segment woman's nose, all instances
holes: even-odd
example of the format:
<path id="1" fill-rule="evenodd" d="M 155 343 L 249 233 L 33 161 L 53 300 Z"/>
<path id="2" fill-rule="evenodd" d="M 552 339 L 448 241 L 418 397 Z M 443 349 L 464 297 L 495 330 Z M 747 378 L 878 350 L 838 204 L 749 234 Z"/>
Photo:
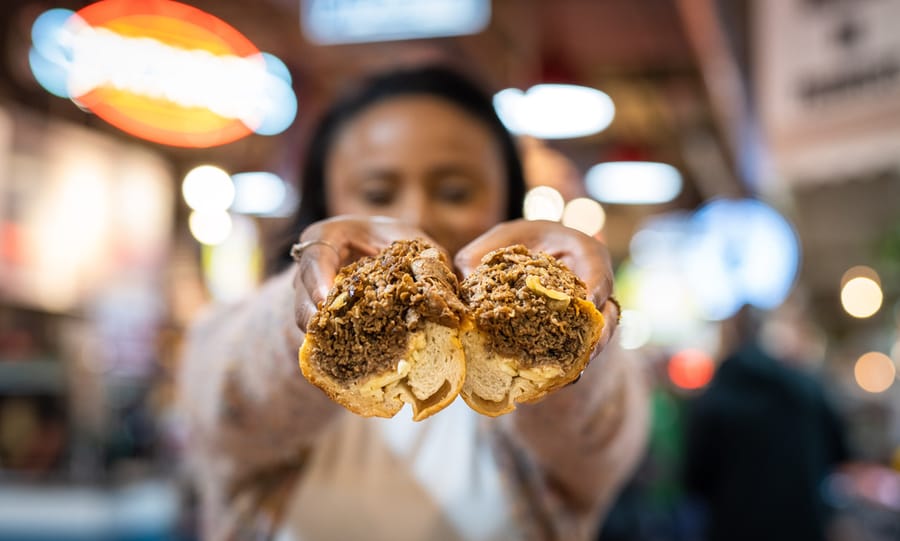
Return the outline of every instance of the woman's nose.
<path id="1" fill-rule="evenodd" d="M 404 221 L 416 226 L 422 228 L 426 225 L 428 217 L 428 202 L 426 194 L 418 190 L 413 190 L 401 202 L 400 214 L 399 218 Z"/>

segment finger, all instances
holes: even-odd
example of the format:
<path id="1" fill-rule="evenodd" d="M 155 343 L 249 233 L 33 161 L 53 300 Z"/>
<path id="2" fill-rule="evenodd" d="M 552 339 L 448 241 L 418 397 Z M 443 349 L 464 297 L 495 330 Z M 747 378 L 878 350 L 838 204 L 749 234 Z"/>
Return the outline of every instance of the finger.
<path id="1" fill-rule="evenodd" d="M 621 315 L 618 303 L 609 297 L 602 306 L 602 313 L 604 317 L 604 326 L 598 345 L 599 350 L 605 349 L 618 327 L 619 319 Z"/>
<path id="2" fill-rule="evenodd" d="M 479 265 L 482 257 L 493 250 L 516 244 L 522 244 L 532 250 L 545 252 L 561 261 L 588 284 L 590 290 L 596 290 L 596 300 L 604 300 L 611 290 L 611 263 L 605 246 L 596 239 L 577 231 L 554 222 L 517 220 L 498 225 L 476 239 L 458 252 L 455 263 L 462 275 L 467 276 Z"/>
<path id="3" fill-rule="evenodd" d="M 308 243 L 298 260 L 298 273 L 300 287 L 306 292 L 314 305 L 324 301 L 340 268 L 362 257 L 373 255 L 390 243 L 387 235 L 375 235 L 364 220 L 343 217 L 336 219 L 326 220 L 306 230 L 301 237 L 302 242 Z"/>
<path id="4" fill-rule="evenodd" d="M 294 305 L 295 315 L 295 321 L 299 329 L 305 333 L 307 332 L 309 322 L 316 311 L 317 307 L 310 297 L 305 287 L 299 284 L 295 285 L 295 299 Z M 299 272 L 295 276 L 295 284 L 299 281 Z"/>
<path id="5" fill-rule="evenodd" d="M 297 274 L 299 278 L 299 285 L 298 290 L 306 294 L 314 306 L 325 300 L 334 280 L 341 263 L 339 256 L 340 252 L 330 248 L 331 244 L 315 244 L 307 248 L 298 262 Z"/>
<path id="6" fill-rule="evenodd" d="M 452 260 L 448 250 L 436 241 L 416 225 L 411 223 L 399 220 L 395 218 L 376 216 L 371 219 L 374 225 L 371 230 L 372 234 L 377 237 L 382 249 L 387 247 L 393 242 L 399 240 L 405 240 L 422 239 L 439 249 L 449 264 Z"/>
<path id="7" fill-rule="evenodd" d="M 614 285 L 612 267 L 604 265 L 598 268 L 588 276 L 581 276 L 588 287 L 589 294 L 589 298 L 600 310 L 604 307 L 613 292 Z"/>
<path id="8" fill-rule="evenodd" d="M 435 243 L 419 229 L 390 218 L 380 218 L 344 216 L 322 221 L 308 228 L 301 237 L 301 241 L 306 244 L 297 261 L 297 276 L 295 280 L 295 288 L 306 295 L 311 306 L 302 306 L 302 302 L 306 300 L 298 293 L 296 306 L 298 323 L 306 317 L 306 312 L 314 313 L 315 307 L 325 300 L 340 269 L 364 256 L 373 256 L 396 240 L 418 238 L 423 238 Z"/>
<path id="9" fill-rule="evenodd" d="M 456 260 L 459 268 L 466 275 L 477 266 L 484 255 L 494 250 L 517 244 L 523 244 L 529 249 L 542 251 L 555 257 L 565 255 L 576 251 L 575 241 L 568 229 L 556 223 L 547 221 L 535 221 L 518 220 L 499 224 L 477 238 L 458 252 Z"/>
<path id="10" fill-rule="evenodd" d="M 399 240 L 410 240 L 418 238 L 424 239 L 433 244 L 439 246 L 433 239 L 413 224 L 406 223 L 394 218 L 382 216 L 363 216 L 347 215 L 321 221 L 315 235 L 341 248 L 341 264 L 345 265 L 363 256 L 371 256 L 386 248 L 393 242 Z M 305 232 L 303 240 L 307 237 Z"/>
<path id="11" fill-rule="evenodd" d="M 494 250 L 515 244 L 514 240 L 515 236 L 509 233 L 510 225 L 506 223 L 502 223 L 495 226 L 475 239 L 458 251 L 454 259 L 454 265 L 463 277 L 468 276 L 480 263 L 482 258 L 488 253 Z"/>

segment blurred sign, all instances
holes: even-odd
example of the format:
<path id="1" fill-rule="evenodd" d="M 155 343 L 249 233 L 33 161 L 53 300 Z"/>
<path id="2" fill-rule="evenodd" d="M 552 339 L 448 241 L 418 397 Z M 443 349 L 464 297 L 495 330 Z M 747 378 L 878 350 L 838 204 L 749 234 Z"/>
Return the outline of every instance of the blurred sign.
<path id="1" fill-rule="evenodd" d="M 756 65 L 758 101 L 765 131 L 781 173 L 793 183 L 847 178 L 882 168 L 895 167 L 900 153 L 900 35 L 895 28 L 900 16 L 900 3 L 895 0 L 840 1 L 792 0 L 762 0 L 757 3 Z"/>
<path id="2" fill-rule="evenodd" d="M 301 0 L 301 21 L 304 33 L 313 42 L 324 45 L 428 38 L 479 33 L 490 22 L 491 8 L 489 0 Z"/>
<path id="3" fill-rule="evenodd" d="M 101 290 L 123 277 L 136 281 L 153 281 L 166 261 L 174 215 L 174 182 L 166 161 L 157 155 L 139 147 L 124 144 L 81 127 L 0 109 L 0 117 L 11 117 L 15 135 L 8 156 L 8 167 L 0 171 L 0 224 L 4 236 L 0 256 L 0 296 L 22 305 L 56 312 L 82 307 Z"/>
<path id="4" fill-rule="evenodd" d="M 710 321 L 719 321 L 732 317 L 745 303 L 767 311 L 776 308 L 786 299 L 796 279 L 800 258 L 800 248 L 796 234 L 790 223 L 772 207 L 753 199 L 714 199 L 692 213 L 670 213 L 655 216 L 642 226 L 631 241 L 630 252 L 636 271 L 645 271 L 634 279 L 642 282 L 632 290 L 616 287 L 627 307 L 640 310 L 651 318 L 654 329 L 654 340 L 673 341 L 686 332 L 691 314 Z"/>
<path id="5" fill-rule="evenodd" d="M 32 71 L 40 84 L 56 95 L 69 98 L 113 125 L 133 135 L 159 143 L 185 147 L 206 147 L 228 143 L 255 132 L 268 135 L 282 131 L 292 122 L 296 113 L 296 99 L 290 85 L 290 77 L 282 63 L 270 55 L 264 55 L 242 34 L 222 20 L 191 6 L 167 0 L 105 0 L 90 5 L 75 13 L 59 9 L 50 10 L 36 19 L 32 31 L 34 44 L 29 57 Z"/>

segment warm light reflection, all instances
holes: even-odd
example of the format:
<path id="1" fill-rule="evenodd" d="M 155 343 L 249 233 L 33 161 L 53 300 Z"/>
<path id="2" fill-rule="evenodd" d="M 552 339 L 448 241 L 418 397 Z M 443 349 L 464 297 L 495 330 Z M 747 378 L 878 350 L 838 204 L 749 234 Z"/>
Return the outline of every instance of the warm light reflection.
<path id="1" fill-rule="evenodd" d="M 231 206 L 235 196 L 235 187 L 229 175 L 223 169 L 210 165 L 203 165 L 195 168 L 188 172 L 182 183 L 182 192 L 186 203 L 191 209 L 199 211 L 225 211 Z"/>
<path id="2" fill-rule="evenodd" d="M 869 278 L 879 284 L 882 282 L 877 272 L 871 267 L 864 265 L 857 265 L 850 268 L 843 273 L 841 280 L 841 288 L 850 280 L 854 278 L 861 277 Z"/>
<path id="3" fill-rule="evenodd" d="M 883 294 L 880 285 L 874 279 L 867 277 L 859 276 L 850 279 L 845 283 L 841 291 L 841 302 L 845 311 L 852 316 L 858 318 L 866 318 L 875 314 L 881 307 L 883 300 Z"/>
<path id="4" fill-rule="evenodd" d="M 32 211 L 43 219 L 37 220 L 31 232 L 26 230 L 25 245 L 30 247 L 35 269 L 28 277 L 31 286 L 44 306 L 53 310 L 71 306 L 79 296 L 82 282 L 97 281 L 110 263 L 108 248 L 119 224 L 114 223 L 113 194 L 109 177 L 99 150 L 93 153 L 83 152 L 81 156 L 73 155 L 77 148 L 64 150 L 59 162 L 48 171 L 48 177 L 54 184 L 53 189 L 42 191 Z M 65 280 L 59 277 L 60 269 L 65 269 Z"/>
<path id="5" fill-rule="evenodd" d="M 538 186 L 529 190 L 525 197 L 523 207 L 523 214 L 525 219 L 530 220 L 540 220 L 559 221 L 562 217 L 565 205 L 564 200 L 560 192 L 553 188 L 548 186 Z"/>
<path id="6" fill-rule="evenodd" d="M 165 247 L 169 241 L 172 218 L 174 183 L 169 178 L 169 171 L 163 164 L 143 163 L 135 159 L 122 158 L 125 164 L 117 174 L 114 183 L 114 212 L 119 223 L 117 227 L 118 233 L 124 241 L 121 249 L 136 258 L 152 260 L 165 255 L 155 252 L 161 247 Z M 160 185 L 160 178 L 167 180 L 163 189 Z"/>
<path id="7" fill-rule="evenodd" d="M 606 217 L 605 212 L 600 204 L 593 200 L 588 198 L 577 198 L 570 201 L 565 205 L 562 220 L 563 225 L 581 231 L 587 235 L 592 236 L 600 232 L 604 226 Z"/>
<path id="8" fill-rule="evenodd" d="M 532 87 L 526 92 L 513 88 L 503 90 L 494 95 L 494 107 L 506 127 L 513 133 L 545 139 L 576 138 L 597 133 L 609 126 L 615 115 L 615 107 L 608 95 L 596 89 L 576 85 L 554 84 L 540 84 Z"/>
<path id="9" fill-rule="evenodd" d="M 620 204 L 652 204 L 663 203 L 673 200 L 681 192 L 682 180 L 680 172 L 674 167 L 664 163 L 631 161 L 609 162 L 597 164 L 588 170 L 585 180 L 588 193 L 600 202 Z"/>
<path id="10" fill-rule="evenodd" d="M 715 364 L 712 358 L 705 352 L 695 349 L 686 349 L 676 353 L 670 358 L 667 369 L 668 375 L 675 385 L 684 389 L 691 390 L 702 388 L 710 382 L 715 370 Z"/>
<path id="11" fill-rule="evenodd" d="M 878 352 L 868 352 L 860 357 L 856 362 L 854 369 L 854 374 L 857 384 L 864 390 L 871 393 L 880 393 L 890 388 L 893 383 L 896 376 L 896 369 L 891 359 L 885 354 Z"/>
<path id="12" fill-rule="evenodd" d="M 225 241 L 228 237 L 232 228 L 232 221 L 230 216 L 227 212 L 218 210 L 206 211 L 200 211 L 194 210 L 189 217 L 189 227 L 192 234 L 200 243 L 208 245 L 216 245 Z"/>
<path id="13" fill-rule="evenodd" d="M 649 342 L 652 335 L 652 323 L 649 317 L 639 310 L 622 310 L 621 319 L 617 331 L 620 346 L 624 349 L 631 350 L 640 348 Z"/>

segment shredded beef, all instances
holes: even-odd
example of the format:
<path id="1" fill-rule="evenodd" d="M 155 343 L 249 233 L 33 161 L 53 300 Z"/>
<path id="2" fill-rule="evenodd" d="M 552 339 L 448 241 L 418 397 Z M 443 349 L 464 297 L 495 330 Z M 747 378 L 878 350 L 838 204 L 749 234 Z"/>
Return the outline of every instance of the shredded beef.
<path id="1" fill-rule="evenodd" d="M 457 279 L 438 249 L 423 240 L 395 241 L 376 256 L 363 258 L 341 269 L 327 298 L 309 323 L 308 333 L 316 339 L 317 348 L 310 359 L 313 364 L 341 383 L 354 382 L 364 377 L 396 369 L 400 356 L 406 351 L 409 334 L 421 328 L 426 320 L 457 328 L 466 309 L 458 297 L 459 285 Z"/>
<path id="2" fill-rule="evenodd" d="M 563 264 L 548 254 L 530 251 L 521 244 L 492 251 L 484 257 L 481 264 L 461 285 L 461 295 L 478 327 L 488 335 L 491 348 L 498 354 L 517 357 L 523 367 L 528 368 L 552 363 L 560 365 L 567 369 L 584 354 L 589 346 L 585 330 L 590 317 L 576 303 L 570 302 L 562 311 L 545 297 L 526 286 L 526 277 L 538 276 L 543 287 L 565 293 L 571 297 L 586 298 L 586 285 Z"/>

